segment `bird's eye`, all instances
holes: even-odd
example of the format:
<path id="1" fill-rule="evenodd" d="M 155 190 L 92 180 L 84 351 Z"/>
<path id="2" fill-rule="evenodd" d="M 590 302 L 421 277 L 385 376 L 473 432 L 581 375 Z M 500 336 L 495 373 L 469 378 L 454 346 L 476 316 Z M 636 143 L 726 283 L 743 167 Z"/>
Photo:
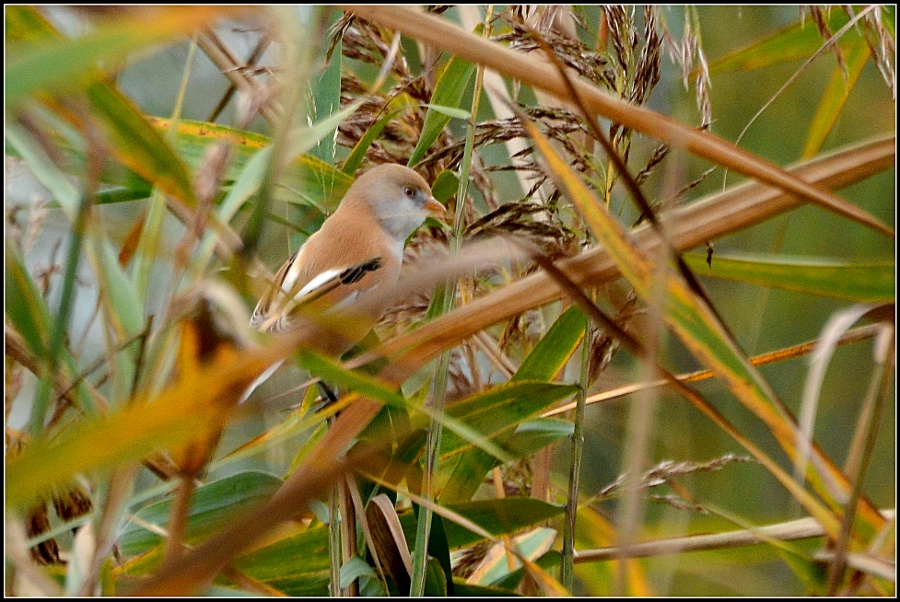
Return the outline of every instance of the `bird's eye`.
<path id="1" fill-rule="evenodd" d="M 415 196 L 416 192 L 412 187 L 408 187 L 404 188 L 404 193 L 408 198 L 412 198 Z"/>

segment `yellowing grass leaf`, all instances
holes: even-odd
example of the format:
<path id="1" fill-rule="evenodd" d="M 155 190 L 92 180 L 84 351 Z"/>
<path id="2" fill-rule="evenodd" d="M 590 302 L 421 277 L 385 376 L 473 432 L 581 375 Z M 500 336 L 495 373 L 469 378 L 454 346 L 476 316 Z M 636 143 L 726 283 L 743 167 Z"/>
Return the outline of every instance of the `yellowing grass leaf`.
<path id="1" fill-rule="evenodd" d="M 195 207 L 197 203 L 188 168 L 164 139 L 150 124 L 142 113 L 119 90 L 108 84 L 99 83 L 89 86 L 87 93 L 92 111 L 109 140 L 114 154 L 119 161 L 136 173 L 188 207 Z"/>
<path id="2" fill-rule="evenodd" d="M 246 181 L 248 166 L 263 160 L 259 153 L 267 153 L 271 140 L 265 135 L 211 123 L 180 120 L 175 131 L 175 144 L 179 152 L 188 164 L 194 168 L 199 167 L 207 147 L 213 142 L 228 142 L 234 150 L 234 159 L 230 165 L 227 177 L 235 180 L 235 185 L 241 188 L 239 197 L 246 200 L 259 188 L 260 180 L 264 173 L 264 166 L 253 166 L 253 176 Z M 311 200 L 313 205 L 332 212 L 353 181 L 352 174 L 346 174 L 327 163 L 309 154 L 302 154 L 288 164 L 283 171 L 283 183 L 276 190 L 278 200 L 295 203 Z M 149 117 L 155 128 L 166 132 L 171 126 L 171 120 L 158 117 Z M 229 220 L 240 204 L 231 201 L 227 215 Z"/>
<path id="3" fill-rule="evenodd" d="M 868 45 L 862 44 L 848 49 L 845 55 L 847 73 L 845 75 L 839 65 L 834 68 L 828 84 L 820 99 L 818 107 L 809 128 L 809 133 L 803 151 L 802 156 L 807 158 L 815 155 L 823 145 L 828 135 L 831 131 L 871 54 Z"/>
<path id="4" fill-rule="evenodd" d="M 222 400 L 242 394 L 244 389 L 268 366 L 285 353 L 284 345 L 235 355 L 226 355 L 199 371 L 178 380 L 158 396 L 151 399 L 141 397 L 111 414 L 76 425 L 52 441 L 36 441 L 23 453 L 7 463 L 7 504 L 13 508 L 24 508 L 56 486 L 65 483 L 80 473 L 107 469 L 131 461 L 135 461 L 159 449 L 188 442 L 221 426 L 224 418 L 219 410 Z"/>
<path id="5" fill-rule="evenodd" d="M 209 145 L 216 142 L 229 143 L 234 151 L 234 157 L 226 177 L 234 178 L 240 170 L 255 153 L 270 144 L 270 139 L 262 134 L 233 128 L 213 123 L 184 120 L 178 120 L 174 130 L 174 142 L 177 150 L 186 163 L 193 168 L 199 167 L 205 152 Z M 172 130 L 172 119 L 153 116 L 147 116 L 148 120 L 159 133 L 164 134 Z"/>

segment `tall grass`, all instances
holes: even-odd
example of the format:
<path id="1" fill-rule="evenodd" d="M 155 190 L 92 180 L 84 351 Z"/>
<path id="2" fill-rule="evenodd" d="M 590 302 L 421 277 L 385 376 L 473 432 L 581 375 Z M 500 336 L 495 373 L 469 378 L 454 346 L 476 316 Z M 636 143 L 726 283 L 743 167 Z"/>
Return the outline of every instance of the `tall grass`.
<path id="1" fill-rule="evenodd" d="M 892 7 L 489 7 L 118 8 L 6 7 L 7 174 L 6 241 L 7 595 L 328 595 L 561 595 L 894 595 L 895 550 L 894 311 L 895 13 Z M 277 340 L 249 330 L 249 311 L 275 268 L 334 210 L 358 171 L 383 162 L 407 163 L 423 174 L 454 217 L 451 223 L 430 222 L 406 245 L 406 273 L 388 295 L 392 309 L 352 355 L 339 359 L 322 354 L 322 340 L 349 332 L 352 316 L 311 317 L 295 331 Z M 268 365 L 286 359 L 286 366 L 242 403 L 245 390 Z M 321 404 L 315 378 L 339 388 L 337 403 Z"/>

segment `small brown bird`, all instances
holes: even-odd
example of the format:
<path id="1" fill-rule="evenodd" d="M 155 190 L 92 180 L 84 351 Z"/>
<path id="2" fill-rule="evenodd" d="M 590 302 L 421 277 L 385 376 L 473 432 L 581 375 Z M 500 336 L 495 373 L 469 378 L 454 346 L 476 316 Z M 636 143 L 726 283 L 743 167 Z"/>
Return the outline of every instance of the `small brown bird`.
<path id="1" fill-rule="evenodd" d="M 405 240 L 431 215 L 443 215 L 445 209 L 433 196 L 425 180 L 412 169 L 396 164 L 383 164 L 371 169 L 357 179 L 344 196 L 338 208 L 279 270 L 273 283 L 261 298 L 251 318 L 251 326 L 268 332 L 283 332 L 291 329 L 300 314 L 327 314 L 334 311 L 352 308 L 352 304 L 371 291 L 395 285 L 400 277 Z M 358 321 L 353 330 L 360 337 L 379 319 L 386 307 L 370 309 L 366 316 L 354 316 Z M 358 341 L 343 341 L 324 347 L 336 353 L 344 351 Z"/>

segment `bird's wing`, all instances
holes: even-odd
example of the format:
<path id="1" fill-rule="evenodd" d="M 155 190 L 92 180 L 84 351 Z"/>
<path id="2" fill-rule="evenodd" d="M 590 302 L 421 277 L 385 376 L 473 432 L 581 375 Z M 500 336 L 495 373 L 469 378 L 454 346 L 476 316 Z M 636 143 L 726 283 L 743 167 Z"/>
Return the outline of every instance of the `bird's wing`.
<path id="1" fill-rule="evenodd" d="M 268 318 L 276 313 L 277 308 L 287 301 L 292 284 L 286 279 L 292 266 L 296 265 L 296 260 L 303 247 L 301 247 L 280 267 L 273 280 L 260 298 L 250 320 L 250 326 L 263 330 L 268 330 L 267 323 Z"/>
<path id="2" fill-rule="evenodd" d="M 297 265 L 298 251 L 282 267 L 276 275 L 274 283 L 261 298 L 249 323 L 255 328 L 276 332 L 289 329 L 294 318 L 304 309 L 315 303 L 321 304 L 325 311 L 335 311 L 345 307 L 371 286 L 369 282 L 370 275 L 383 268 L 383 261 L 381 257 L 373 257 L 349 266 L 324 270 L 312 276 L 299 273 L 291 269 Z"/>

